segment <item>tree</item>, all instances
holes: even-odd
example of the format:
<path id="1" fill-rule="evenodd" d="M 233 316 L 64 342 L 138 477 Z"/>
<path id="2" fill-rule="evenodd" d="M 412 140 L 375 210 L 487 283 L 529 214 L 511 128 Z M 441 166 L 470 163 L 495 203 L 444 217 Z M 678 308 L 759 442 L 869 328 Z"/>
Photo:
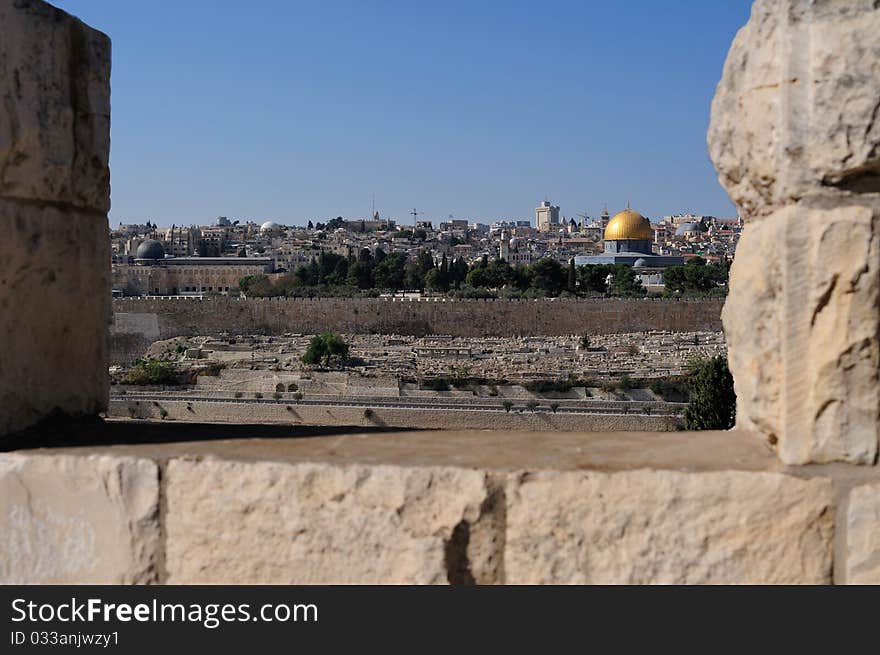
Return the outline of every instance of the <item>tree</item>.
<path id="1" fill-rule="evenodd" d="M 402 253 L 391 253 L 382 257 L 373 270 L 373 280 L 375 288 L 387 289 L 395 291 L 403 287 L 405 274 L 406 256 Z M 382 250 L 377 250 L 377 257 Z"/>
<path id="2" fill-rule="evenodd" d="M 339 336 L 328 332 L 320 335 L 314 335 L 311 339 L 308 347 L 301 359 L 303 363 L 311 365 L 318 365 L 323 363 L 324 366 L 329 366 L 333 360 L 343 362 L 348 358 L 349 350 L 349 345 Z"/>
<path id="3" fill-rule="evenodd" d="M 568 291 L 574 292 L 576 289 L 576 284 L 577 278 L 574 258 L 572 258 L 569 263 L 568 275 L 567 286 Z"/>
<path id="4" fill-rule="evenodd" d="M 580 292 L 585 292 L 606 293 L 606 280 L 610 267 L 602 265 L 585 265 L 577 268 L 577 274 Z"/>
<path id="5" fill-rule="evenodd" d="M 558 295 L 564 286 L 566 278 L 566 273 L 563 267 L 558 261 L 548 258 L 543 258 L 531 266 L 531 287 L 541 291 L 548 295 Z"/>
<path id="6" fill-rule="evenodd" d="M 690 401 L 684 413 L 685 428 L 689 430 L 730 429 L 735 424 L 736 401 L 732 376 L 725 356 L 719 356 L 697 360 L 689 366 L 687 381 L 690 397 Z"/>
<path id="7" fill-rule="evenodd" d="M 309 219 L 307 226 L 307 230 L 311 231 L 314 230 L 314 225 L 312 221 L 310 220 Z"/>

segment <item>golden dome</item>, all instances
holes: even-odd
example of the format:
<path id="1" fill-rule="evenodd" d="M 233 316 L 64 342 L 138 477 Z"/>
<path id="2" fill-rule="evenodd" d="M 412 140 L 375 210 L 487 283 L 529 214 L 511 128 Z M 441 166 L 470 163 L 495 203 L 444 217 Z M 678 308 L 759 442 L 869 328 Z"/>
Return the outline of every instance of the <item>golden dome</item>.
<path id="1" fill-rule="evenodd" d="M 604 233 L 604 240 L 653 240 L 654 234 L 649 220 L 634 210 L 627 208 L 614 216 L 608 223 Z"/>

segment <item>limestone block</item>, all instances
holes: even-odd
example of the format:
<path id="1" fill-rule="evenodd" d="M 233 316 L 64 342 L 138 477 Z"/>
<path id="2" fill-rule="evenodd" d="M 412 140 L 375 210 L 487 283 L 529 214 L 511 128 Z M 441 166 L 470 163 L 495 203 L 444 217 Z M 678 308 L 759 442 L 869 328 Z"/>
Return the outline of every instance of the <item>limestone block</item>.
<path id="1" fill-rule="evenodd" d="M 856 204 L 827 209 L 796 205 L 777 210 L 760 221 L 748 224 L 740 241 L 731 273 L 730 293 L 722 315 L 729 346 L 729 359 L 738 397 L 738 426 L 764 433 L 777 446 L 781 459 L 788 464 L 836 461 L 872 463 L 877 455 L 880 402 L 878 325 L 880 321 L 880 211 Z"/>
<path id="2" fill-rule="evenodd" d="M 507 487 L 507 533 L 505 551 L 505 568 L 507 584 L 632 584 L 827 583 L 831 581 L 833 516 L 831 480 L 824 479 L 805 480 L 775 473 L 732 471 L 689 473 L 670 471 L 638 470 L 614 473 L 545 471 L 510 475 Z"/>
<path id="3" fill-rule="evenodd" d="M 159 555 L 158 499 L 158 466 L 148 460 L 125 457 L 11 454 L 1 454 L 0 459 L 0 584 L 125 584 L 154 582 L 157 578 L 156 567 Z"/>
<path id="4" fill-rule="evenodd" d="M 859 192 L 880 191 L 880 6 L 872 0 L 756 0 L 749 22 L 739 31 L 731 47 L 712 103 L 708 148 L 722 184 L 748 219 L 817 191 L 840 189 Z"/>
<path id="5" fill-rule="evenodd" d="M 110 319 L 109 252 L 106 221 L 72 210 L 62 210 L 53 205 L 38 206 L 0 199 L 0 231 L 4 239 L 0 264 L 0 424 L 0 435 L 25 427 L 54 411 L 70 414 L 93 414 L 106 408 L 109 393 L 107 339 L 107 327 Z"/>
<path id="6" fill-rule="evenodd" d="M 499 514 L 503 509 L 484 472 L 453 468 L 414 468 L 387 466 L 332 466 L 327 464 L 172 460 L 167 468 L 167 581 L 174 584 L 235 583 L 286 584 L 404 583 L 493 582 L 499 576 L 501 533 Z"/>
<path id="7" fill-rule="evenodd" d="M 846 583 L 851 584 L 880 584 L 880 482 L 855 487 L 850 493 L 847 522 L 847 544 Z"/>
<path id="8" fill-rule="evenodd" d="M 39 0 L 0 0 L 0 170 L 0 197 L 48 201 L 106 213 L 109 209 L 110 39 L 65 13 Z"/>

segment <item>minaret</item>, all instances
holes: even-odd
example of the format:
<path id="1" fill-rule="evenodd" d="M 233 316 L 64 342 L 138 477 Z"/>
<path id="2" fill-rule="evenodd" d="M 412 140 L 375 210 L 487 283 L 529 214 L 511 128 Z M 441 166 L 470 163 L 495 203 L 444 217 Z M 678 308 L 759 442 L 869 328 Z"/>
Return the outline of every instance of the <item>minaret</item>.
<path id="1" fill-rule="evenodd" d="M 509 241 L 506 230 L 502 230 L 501 235 L 501 240 L 499 252 L 499 258 L 504 261 L 508 261 L 509 257 Z"/>

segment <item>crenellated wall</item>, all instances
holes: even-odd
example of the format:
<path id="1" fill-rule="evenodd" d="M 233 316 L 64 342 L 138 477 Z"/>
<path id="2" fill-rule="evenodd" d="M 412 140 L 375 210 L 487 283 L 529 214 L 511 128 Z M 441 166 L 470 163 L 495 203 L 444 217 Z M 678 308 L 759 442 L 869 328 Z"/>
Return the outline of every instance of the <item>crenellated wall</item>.
<path id="1" fill-rule="evenodd" d="M 218 298 L 202 299 L 113 299 L 114 323 L 112 334 L 136 333 L 139 322 L 151 326 L 157 321 L 159 338 L 227 333 L 242 334 L 320 333 L 328 330 L 346 333 L 404 334 L 409 335 L 439 334 L 461 336 L 507 336 L 605 334 L 661 330 L 682 332 L 720 330 L 722 300 L 686 301 L 643 299 L 609 299 L 473 300 L 417 301 L 368 298 L 278 299 L 246 299 Z"/>

